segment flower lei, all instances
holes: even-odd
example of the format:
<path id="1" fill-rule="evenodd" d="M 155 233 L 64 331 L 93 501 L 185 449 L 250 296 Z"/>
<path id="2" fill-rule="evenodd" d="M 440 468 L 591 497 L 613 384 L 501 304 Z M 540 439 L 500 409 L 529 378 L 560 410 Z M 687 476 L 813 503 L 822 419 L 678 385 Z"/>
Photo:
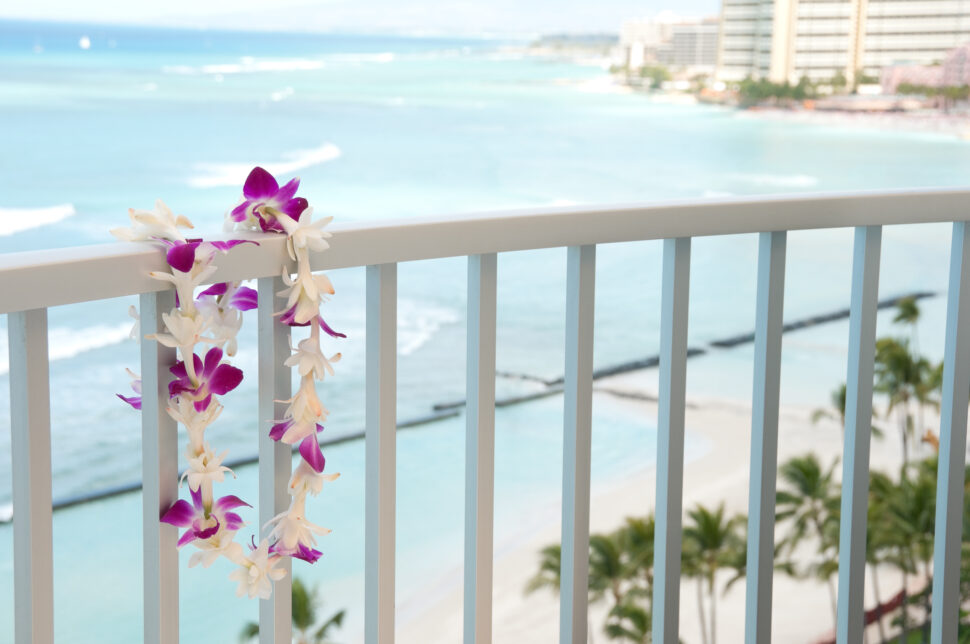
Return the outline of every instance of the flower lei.
<path id="1" fill-rule="evenodd" d="M 295 278 L 284 267 L 282 277 L 287 288 L 278 295 L 288 298 L 279 322 L 291 326 L 309 326 L 309 337 L 299 342 L 283 365 L 297 368 L 302 380 L 282 419 L 276 419 L 268 435 L 274 440 L 299 447 L 301 461 L 289 480 L 290 508 L 267 522 L 269 534 L 246 551 L 234 538 L 245 523 L 235 509 L 252 506 L 232 494 L 215 499 L 214 484 L 223 482 L 230 469 L 222 464 L 228 451 L 217 455 L 205 438 L 205 431 L 224 410 L 218 399 L 239 386 L 244 373 L 223 358 L 235 356 L 243 312 L 257 307 L 257 293 L 236 282 L 215 284 L 195 295 L 195 291 L 215 272 L 216 253 L 226 253 L 247 240 L 211 241 L 185 238 L 180 229 L 194 227 L 185 216 L 177 216 L 159 199 L 152 211 L 128 210 L 133 227 L 114 229 L 110 232 L 123 241 L 153 241 L 164 245 L 170 272 L 152 272 L 150 277 L 171 283 L 176 291 L 176 308 L 161 316 L 167 332 L 145 337 L 177 350 L 179 359 L 170 371 L 168 415 L 185 427 L 190 441 L 186 450 L 188 466 L 181 480 L 188 483 L 191 502 L 179 498 L 162 516 L 160 521 L 186 529 L 177 546 L 192 544 L 199 550 L 189 559 L 189 568 L 199 564 L 206 568 L 223 556 L 239 566 L 229 577 L 238 583 L 237 595 L 267 599 L 272 594 L 272 582 L 285 577 L 285 571 L 276 566 L 284 555 L 313 563 L 321 557 L 313 534 L 324 535 L 331 531 L 308 522 L 305 515 L 306 496 L 319 494 L 325 481 L 335 480 L 340 474 L 324 474 L 325 462 L 317 438 L 328 413 L 316 394 L 315 383 L 334 373 L 332 363 L 339 361 L 340 353 L 326 357 L 320 347 L 320 330 L 337 339 L 346 337 L 330 328 L 319 314 L 319 308 L 335 292 L 328 276 L 311 274 L 309 252 L 326 250 L 330 234 L 322 230 L 332 217 L 312 221 L 312 210 L 305 199 L 295 197 L 300 179 L 293 179 L 281 187 L 272 175 L 256 166 L 245 181 L 242 201 L 226 215 L 226 230 L 251 230 L 287 234 L 287 251 L 298 267 Z M 141 410 L 141 381 L 130 369 L 135 396 L 117 396 L 135 408 Z M 203 357 L 194 352 L 198 344 L 211 345 Z M 139 336 L 137 310 L 129 311 L 137 321 L 131 337 Z"/>

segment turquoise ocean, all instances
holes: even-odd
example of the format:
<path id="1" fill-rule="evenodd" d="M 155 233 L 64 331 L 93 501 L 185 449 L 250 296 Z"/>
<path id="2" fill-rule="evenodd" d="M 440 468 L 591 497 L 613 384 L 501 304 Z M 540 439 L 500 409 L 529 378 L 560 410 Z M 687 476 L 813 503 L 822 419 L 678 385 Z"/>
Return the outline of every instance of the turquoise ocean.
<path id="1" fill-rule="evenodd" d="M 771 193 L 800 193 L 970 185 L 970 143 L 953 137 L 773 121 L 718 107 L 667 104 L 647 96 L 614 91 L 602 66 L 527 56 L 520 41 L 362 35 L 307 35 L 170 30 L 0 21 L 0 253 L 112 242 L 108 228 L 126 224 L 128 207 L 150 208 L 157 197 L 193 220 L 201 234 L 218 233 L 249 169 L 258 163 L 285 178 L 298 175 L 314 210 L 350 222 L 565 204 L 608 204 Z M 140 472 L 140 418 L 113 395 L 129 387 L 124 367 L 139 368 L 125 298 L 50 309 L 53 493 L 59 499 L 137 480 Z M 55 623 L 57 642 L 138 642 L 141 637 L 141 539 L 139 494 L 131 494 L 54 513 Z M 460 591 L 463 513 L 464 417 L 460 416 L 398 435 L 398 620 L 408 620 L 438 593 Z M 399 272 L 399 418 L 413 418 L 464 395 L 465 259 L 404 263 Z M 562 399 L 553 397 L 496 411 L 496 556 L 559 516 Z M 498 369 L 552 378 L 563 373 L 565 251 L 508 253 L 499 258 Z M 335 531 L 322 540 L 323 559 L 313 567 L 297 562 L 295 574 L 318 586 L 328 608 L 349 610 L 340 641 L 360 641 L 363 609 L 363 443 L 356 441 L 325 449 L 329 469 L 343 473 L 311 506 L 310 519 Z M 656 353 L 659 334 L 660 243 L 602 245 L 597 254 L 595 364 L 602 367 Z M 695 239 L 691 274 L 690 343 L 695 346 L 753 328 L 757 239 L 751 235 Z M 848 306 L 851 230 L 791 233 L 784 313 L 791 319 Z M 350 337 L 327 347 L 345 356 L 320 395 L 332 412 L 327 438 L 363 428 L 363 270 L 333 271 L 337 294 L 324 313 L 332 326 Z M 826 404 L 829 390 L 845 378 L 847 323 L 834 323 L 784 337 L 782 402 L 806 406 Z M 181 633 L 184 642 L 233 642 L 244 621 L 256 618 L 256 603 L 235 598 L 226 566 L 181 571 Z M 946 225 L 891 227 L 884 232 L 881 296 L 922 289 L 944 293 L 950 230 Z M 656 418 L 631 417 L 597 394 L 594 407 L 593 478 L 598 489 L 653 466 Z M 256 451 L 255 315 L 244 324 L 237 361 L 247 375 L 209 435 L 213 444 L 238 458 Z M 746 398 L 751 392 L 751 347 L 742 346 L 690 360 L 687 395 Z M 10 447 L 5 319 L 0 340 L 0 519 L 10 519 Z M 11 524 L 0 522 L 0 642 L 13 642 Z M 942 351 L 943 297 L 925 300 L 920 348 L 934 358 Z M 245 467 L 223 489 L 255 502 L 255 468 Z M 529 393 L 536 385 L 500 377 L 499 396 Z M 705 440 L 688 430 L 688 459 L 705 452 Z M 892 331 L 889 314 L 880 315 L 880 332 Z"/>

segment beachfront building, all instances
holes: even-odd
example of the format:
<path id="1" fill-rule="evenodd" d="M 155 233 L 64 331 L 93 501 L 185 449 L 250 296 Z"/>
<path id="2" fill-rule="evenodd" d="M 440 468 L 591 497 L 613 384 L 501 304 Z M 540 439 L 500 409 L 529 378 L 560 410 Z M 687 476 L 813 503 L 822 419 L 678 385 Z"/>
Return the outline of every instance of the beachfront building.
<path id="1" fill-rule="evenodd" d="M 655 17 L 626 20 L 621 27 L 620 45 L 626 67 L 634 70 L 649 65 L 658 65 L 700 73 L 712 73 L 716 67 L 719 38 L 719 21 L 715 18 L 685 18 L 666 11 Z"/>
<path id="2" fill-rule="evenodd" d="M 970 84 L 970 41 L 968 43 L 954 49 L 947 53 L 942 66 L 942 84 L 945 86 L 960 86 Z"/>
<path id="3" fill-rule="evenodd" d="M 896 94 L 901 84 L 925 87 L 955 87 L 970 85 L 970 42 L 947 52 L 941 64 L 918 65 L 920 64 L 896 65 L 883 68 L 880 80 L 883 93 L 890 94 Z"/>
<path id="4" fill-rule="evenodd" d="M 795 83 L 804 76 L 815 81 L 843 78 L 850 82 L 859 75 L 878 76 L 886 67 L 902 64 L 928 64 L 941 62 L 946 52 L 970 40 L 970 0 L 935 0 L 931 2 L 915 0 L 722 0 L 722 35 L 719 46 L 717 78 L 726 81 L 736 81 L 748 77 Z"/>

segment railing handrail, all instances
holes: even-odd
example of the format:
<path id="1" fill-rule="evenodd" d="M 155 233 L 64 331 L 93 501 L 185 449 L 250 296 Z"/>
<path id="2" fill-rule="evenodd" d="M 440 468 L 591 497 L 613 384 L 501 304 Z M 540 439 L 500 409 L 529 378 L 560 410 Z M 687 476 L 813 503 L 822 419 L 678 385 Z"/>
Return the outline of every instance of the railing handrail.
<path id="1" fill-rule="evenodd" d="M 849 321 L 849 360 L 840 524 L 838 642 L 862 640 L 873 359 L 882 225 L 953 222 L 947 306 L 934 559 L 933 644 L 956 640 L 970 359 L 970 190 L 936 189 L 814 195 L 784 195 L 623 206 L 577 206 L 335 226 L 332 249 L 314 256 L 313 270 L 366 266 L 366 335 L 365 638 L 368 644 L 394 644 L 395 612 L 397 263 L 467 255 L 468 293 L 464 643 L 490 644 L 494 513 L 494 422 L 496 253 L 567 246 L 562 533 L 561 644 L 584 644 L 587 640 L 587 551 L 589 537 L 593 334 L 596 244 L 664 239 L 663 251 L 656 466 L 657 475 L 653 642 L 678 643 L 686 364 L 691 239 L 702 236 L 759 233 L 748 541 L 748 583 L 745 642 L 770 639 L 774 541 L 780 368 L 787 231 L 855 227 Z M 15 638 L 21 642 L 53 643 L 53 603 L 48 306 L 140 294 L 143 334 L 161 329 L 161 313 L 174 305 L 174 294 L 147 273 L 166 269 L 164 255 L 148 244 L 115 244 L 0 255 L 0 312 L 8 315 L 14 514 Z M 170 396 L 162 377 L 176 353 L 145 337 L 141 338 L 142 404 L 144 642 L 178 644 L 178 530 L 157 520 L 177 495 L 177 431 L 163 408 Z M 290 329 L 274 320 L 273 294 L 283 288 L 280 265 L 289 266 L 282 235 L 249 235 L 259 246 L 243 245 L 221 259 L 212 282 L 258 278 L 259 419 L 279 417 L 279 402 L 290 395 L 291 373 L 280 358 L 288 353 Z M 286 508 L 291 451 L 259 432 L 260 524 Z M 261 643 L 290 641 L 290 585 L 287 577 L 260 607 Z"/>
<path id="2" fill-rule="evenodd" d="M 682 200 L 628 205 L 547 207 L 388 221 L 377 221 L 332 225 L 332 248 L 314 257 L 314 271 L 503 252 L 606 243 L 781 231 L 947 222 L 970 220 L 970 188 L 849 192 L 805 195 L 800 194 Z M 165 290 L 169 284 L 149 278 L 149 271 L 166 269 L 163 255 L 155 248 L 137 243 L 110 243 L 66 248 L 0 254 L 0 314 Z M 217 261 L 219 269 L 210 280 L 215 282 L 276 276 L 288 262 L 283 235 L 246 233 L 231 236 L 259 241 L 260 246 L 242 245 Z"/>

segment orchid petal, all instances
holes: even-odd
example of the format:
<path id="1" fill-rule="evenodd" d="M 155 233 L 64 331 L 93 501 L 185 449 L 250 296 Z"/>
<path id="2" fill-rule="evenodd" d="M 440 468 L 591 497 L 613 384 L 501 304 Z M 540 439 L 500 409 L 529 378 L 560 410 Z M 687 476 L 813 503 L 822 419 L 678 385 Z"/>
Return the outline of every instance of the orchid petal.
<path id="1" fill-rule="evenodd" d="M 208 408 L 212 398 L 212 394 L 210 393 L 200 400 L 194 402 L 194 407 L 197 412 L 204 412 Z"/>
<path id="2" fill-rule="evenodd" d="M 321 451 L 315 435 L 311 435 L 306 437 L 301 443 L 299 449 L 300 453 L 303 458 L 317 473 L 321 473 L 324 469 L 325 465 L 325 459 Z"/>
<path id="3" fill-rule="evenodd" d="M 213 393 L 219 395 L 223 395 L 236 388 L 240 383 L 243 378 L 243 374 L 242 370 L 227 364 L 222 364 L 217 367 L 209 379 L 208 384 L 208 389 Z"/>
<path id="4" fill-rule="evenodd" d="M 253 201 L 246 199 L 234 208 L 232 210 L 230 214 L 231 218 L 235 221 L 240 222 L 245 220 L 246 211 L 251 205 Z"/>
<path id="5" fill-rule="evenodd" d="M 251 243 L 258 246 L 258 242 L 251 240 L 228 240 L 226 241 L 213 241 L 208 243 L 215 248 L 223 252 L 227 252 L 236 246 L 247 243 Z"/>
<path id="6" fill-rule="evenodd" d="M 218 532 L 221 524 L 218 519 L 213 517 L 215 521 L 215 525 L 205 529 L 201 530 L 195 530 L 195 534 L 196 538 L 203 540 L 210 538 Z"/>
<path id="7" fill-rule="evenodd" d="M 302 560 L 312 564 L 316 562 L 322 555 L 321 551 L 311 548 L 301 543 L 298 546 L 297 552 L 293 553 L 291 556 Z"/>
<path id="8" fill-rule="evenodd" d="M 294 178 L 278 189 L 275 198 L 277 202 L 284 203 L 290 201 L 294 196 L 300 185 L 300 178 Z"/>
<path id="9" fill-rule="evenodd" d="M 247 199 L 263 199 L 273 197 L 279 190 L 279 185 L 275 178 L 267 171 L 261 167 L 257 166 L 249 174 L 244 184 L 243 193 Z"/>
<path id="10" fill-rule="evenodd" d="M 223 282 L 214 284 L 200 293 L 198 297 L 209 296 L 219 296 L 224 295 L 227 291 L 229 286 L 227 282 Z"/>
<path id="11" fill-rule="evenodd" d="M 137 410 L 142 410 L 142 398 L 139 396 L 135 396 L 127 397 L 120 394 L 116 394 L 119 398 L 130 405 Z"/>
<path id="12" fill-rule="evenodd" d="M 280 209 L 281 212 L 287 215 L 292 219 L 298 221 L 303 212 L 306 210 L 309 204 L 307 200 L 303 198 L 293 198 L 286 202 Z"/>
<path id="13" fill-rule="evenodd" d="M 223 356 L 223 351 L 218 347 L 212 347 L 206 354 L 202 374 L 206 379 L 211 378 L 219 366 Z"/>
<path id="14" fill-rule="evenodd" d="M 243 506 L 252 507 L 251 505 L 234 495 L 228 495 L 222 497 L 215 502 L 214 507 L 220 511 L 224 511 Z"/>
<path id="15" fill-rule="evenodd" d="M 279 441 L 282 437 L 288 428 L 292 425 L 292 421 L 285 421 L 280 423 L 274 424 L 269 434 L 270 438 L 275 441 Z"/>
<path id="16" fill-rule="evenodd" d="M 235 531 L 246 525 L 239 514 L 231 512 L 229 512 L 224 515 L 225 521 L 225 528 L 231 531 Z"/>
<path id="17" fill-rule="evenodd" d="M 334 331 L 326 322 L 321 316 L 317 316 L 322 330 L 332 337 L 339 338 L 344 338 L 348 337 L 345 334 Z"/>
<path id="18" fill-rule="evenodd" d="M 258 304 L 258 295 L 256 290 L 248 287 L 241 287 L 230 297 L 230 304 L 238 310 L 243 311 L 251 310 L 257 308 Z"/>
<path id="19" fill-rule="evenodd" d="M 166 259 L 171 267 L 182 272 L 190 272 L 195 261 L 195 254 L 200 242 L 189 242 L 175 245 L 167 251 Z"/>
<path id="20" fill-rule="evenodd" d="M 179 499 L 164 513 L 160 520 L 171 525 L 179 527 L 186 527 L 191 525 L 197 514 L 192 505 L 185 500 Z"/>

